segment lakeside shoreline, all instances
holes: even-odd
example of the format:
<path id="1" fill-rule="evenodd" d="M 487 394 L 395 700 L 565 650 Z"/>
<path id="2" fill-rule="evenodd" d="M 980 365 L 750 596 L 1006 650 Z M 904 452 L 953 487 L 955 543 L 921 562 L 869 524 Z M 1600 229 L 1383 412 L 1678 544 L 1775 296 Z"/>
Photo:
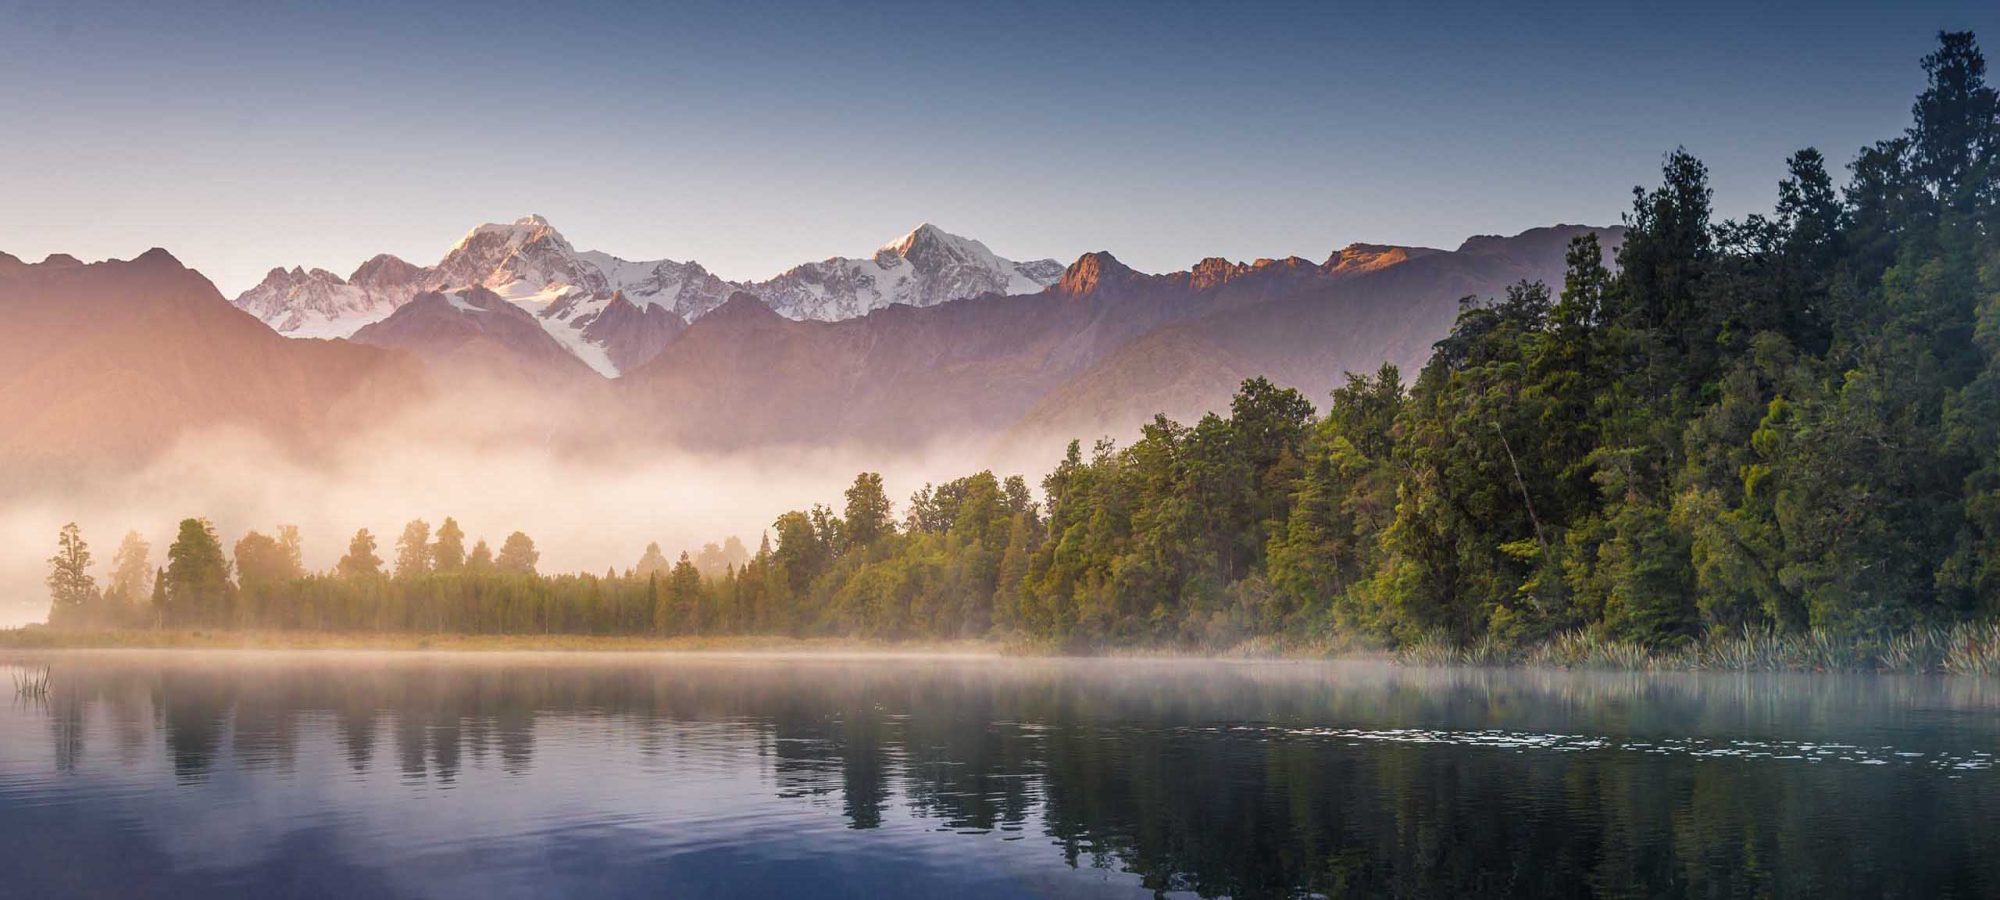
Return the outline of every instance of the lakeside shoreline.
<path id="1" fill-rule="evenodd" d="M 996 639 L 965 639 L 937 642 L 819 636 L 751 635 L 665 636 L 561 634 L 485 634 L 188 629 L 70 630 L 31 626 L 0 630 L 0 651 L 169 651 L 344 652 L 398 654 L 490 654 L 724 656 L 837 659 L 842 658 L 1000 660 L 1073 659 L 1290 663 L 1377 662 L 1408 669 L 1479 669 L 1566 672 L 1592 671 L 1643 674 L 1877 674 L 1988 678 L 2000 676 L 1993 651 L 2000 642 L 2000 625 L 1978 629 L 1978 633 L 1914 632 L 1883 645 L 1749 635 L 1719 636 L 1669 651 L 1569 634 L 1524 650 L 1501 652 L 1489 645 L 1459 648 L 1421 642 L 1394 652 L 1341 644 L 1250 639 L 1227 647 L 1139 647 L 1065 648 Z M 1980 646 L 1968 653 L 1967 637 Z"/>
<path id="2" fill-rule="evenodd" d="M 453 634 L 385 632 L 302 632 L 296 631 L 164 630 L 69 631 L 40 628 L 0 629 L 0 650 L 204 650 L 516 653 L 745 654 L 840 656 L 851 655 L 925 657 L 999 657 L 1013 655 L 1009 646 L 991 641 L 909 643 L 847 638 L 801 638 L 768 635 L 680 636 Z"/>
<path id="3" fill-rule="evenodd" d="M 979 638 L 944 641 L 905 641 L 827 636 L 737 635 L 696 636 L 457 634 L 386 632 L 321 632 L 190 629 L 157 631 L 148 629 L 76 631 L 31 627 L 0 630 L 0 651 L 228 651 L 232 652 L 507 655 L 575 655 L 703 657 L 756 656 L 776 659 L 997 660 L 1037 661 L 1067 659 L 1150 661 L 1207 661 L 1253 663 L 1397 662 L 1391 654 L 1373 651 L 1333 653 L 1273 649 L 1267 642 L 1253 641 L 1228 649 L 1110 647 L 1087 652 L 1067 651 L 1022 642 Z"/>

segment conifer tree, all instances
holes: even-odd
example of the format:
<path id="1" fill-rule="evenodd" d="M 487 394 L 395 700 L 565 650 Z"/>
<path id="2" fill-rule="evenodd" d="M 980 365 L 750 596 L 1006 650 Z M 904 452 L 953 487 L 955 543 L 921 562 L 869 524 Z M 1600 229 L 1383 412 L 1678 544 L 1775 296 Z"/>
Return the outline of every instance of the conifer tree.
<path id="1" fill-rule="evenodd" d="M 280 541 L 253 530 L 235 544 L 234 553 L 239 587 L 247 592 L 263 591 L 304 576 L 303 568 L 297 563 L 292 550 Z"/>
<path id="2" fill-rule="evenodd" d="M 128 531 L 112 558 L 112 569 L 106 595 L 113 609 L 129 611 L 136 609 L 147 603 L 152 591 L 154 571 L 150 559 L 150 544 L 136 531 Z"/>
<path id="3" fill-rule="evenodd" d="M 882 477 L 879 473 L 864 472 L 858 475 L 845 494 L 845 537 L 851 545 L 863 548 L 871 546 L 878 540 L 895 531 L 891 519 L 892 505 L 884 489 Z"/>
<path id="4" fill-rule="evenodd" d="M 349 551 L 336 563 L 336 572 L 340 577 L 352 580 L 377 577 L 381 575 L 382 560 L 377 554 L 377 540 L 367 528 L 358 530 L 350 541 Z"/>
<path id="5" fill-rule="evenodd" d="M 438 528 L 435 541 L 431 549 L 431 565 L 433 570 L 439 573 L 452 573 L 462 570 L 466 564 L 466 551 L 464 543 L 464 533 L 454 518 L 448 516 Z"/>
<path id="6" fill-rule="evenodd" d="M 485 574 L 494 571 L 494 561 L 492 552 L 487 542 L 483 539 L 478 539 L 468 557 L 466 566 L 468 571 L 477 574 Z"/>
<path id="7" fill-rule="evenodd" d="M 398 540 L 394 574 L 397 579 L 408 579 L 422 577 L 431 571 L 430 525 L 422 520 L 413 520 L 407 524 Z"/>
<path id="8" fill-rule="evenodd" d="M 288 571 L 294 578 L 303 576 L 305 571 L 303 556 L 303 540 L 298 525 L 279 525 L 277 540 Z"/>
<path id="9" fill-rule="evenodd" d="M 155 570 L 152 581 L 153 586 L 149 607 L 146 618 L 154 628 L 164 627 L 166 611 L 170 604 L 167 592 L 166 570 L 162 567 Z"/>
<path id="10" fill-rule="evenodd" d="M 165 574 L 165 606 L 160 617 L 165 625 L 179 627 L 227 624 L 231 620 L 234 586 L 230 580 L 230 568 L 213 525 L 204 519 L 189 518 L 181 522 L 174 543 L 170 546 Z"/>
<path id="11" fill-rule="evenodd" d="M 523 532 L 515 531 L 507 537 L 495 562 L 499 571 L 510 574 L 533 575 L 540 556 L 532 539 Z"/>
<path id="12" fill-rule="evenodd" d="M 48 619 L 49 624 L 60 627 L 76 627 L 88 624 L 87 617 L 98 603 L 99 595 L 95 579 L 89 572 L 93 557 L 74 522 L 65 525 L 59 532 L 57 553 L 49 559 L 51 571 L 46 580 L 50 591 L 52 604 Z"/>
<path id="13" fill-rule="evenodd" d="M 688 554 L 683 552 L 666 578 L 660 601 L 663 613 L 656 621 L 660 630 L 677 633 L 702 634 L 703 626 L 700 615 L 703 587 L 701 575 Z"/>
<path id="14" fill-rule="evenodd" d="M 649 542 L 635 569 L 635 573 L 638 577 L 649 578 L 655 575 L 663 575 L 671 569 L 671 564 L 664 554 L 658 542 Z"/>

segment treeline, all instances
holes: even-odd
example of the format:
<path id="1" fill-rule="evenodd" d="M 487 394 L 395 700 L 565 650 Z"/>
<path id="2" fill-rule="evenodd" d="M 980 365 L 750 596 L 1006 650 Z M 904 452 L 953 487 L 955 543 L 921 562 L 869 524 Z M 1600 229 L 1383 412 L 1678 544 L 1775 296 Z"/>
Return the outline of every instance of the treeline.
<path id="1" fill-rule="evenodd" d="M 525 535 L 488 558 L 405 532 L 394 570 L 384 572 L 364 532 L 334 573 L 311 575 L 297 567 L 296 535 L 239 541 L 233 574 L 211 529 L 186 521 L 148 608 L 160 623 L 278 627 L 685 633 L 740 631 L 914 637 L 1017 635 L 1061 646 L 1222 643 L 1253 638 L 1530 643 L 1583 629 L 1652 646 L 1674 645 L 1715 629 L 1872 636 L 1993 616 L 2000 608 L 2000 107 L 1972 34 L 1949 33 L 1922 63 L 1928 80 L 1906 133 L 1862 149 L 1837 187 L 1817 149 L 1792 155 L 1771 214 L 1714 222 L 1706 167 L 1683 150 L 1668 154 L 1659 187 L 1637 190 L 1615 265 L 1591 236 L 1572 244 L 1561 289 L 1522 283 L 1500 298 L 1465 304 L 1452 332 L 1410 384 L 1393 368 L 1349 378 L 1322 415 L 1297 391 L 1246 381 L 1228 411 L 1187 425 L 1157 418 L 1130 447 L 1072 445 L 1035 498 L 1024 481 L 984 472 L 918 492 L 899 521 L 878 475 L 862 474 L 840 507 L 785 513 L 756 552 L 705 575 L 688 559 L 622 574 L 539 576 Z M 80 589 L 59 553 L 53 578 L 59 614 Z"/>

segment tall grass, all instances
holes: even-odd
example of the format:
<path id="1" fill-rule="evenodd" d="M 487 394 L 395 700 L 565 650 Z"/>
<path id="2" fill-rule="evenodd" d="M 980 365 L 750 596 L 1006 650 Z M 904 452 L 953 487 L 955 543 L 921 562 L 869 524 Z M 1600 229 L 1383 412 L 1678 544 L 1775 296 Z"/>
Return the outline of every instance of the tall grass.
<path id="1" fill-rule="evenodd" d="M 1600 629 L 1589 628 L 1559 633 L 1548 640 L 1529 648 L 1523 658 L 1529 666 L 1547 668 L 1606 669 L 1636 670 L 1652 667 L 1654 656 L 1641 644 L 1612 638 Z"/>
<path id="2" fill-rule="evenodd" d="M 1447 631 L 1440 629 L 1428 632 L 1414 641 L 1407 642 L 1397 648 L 1394 658 L 1398 664 L 1409 666 L 1440 667 L 1466 664 L 1464 656 L 1458 644 Z"/>
<path id="3" fill-rule="evenodd" d="M 1597 627 L 1562 632 L 1527 647 L 1508 647 L 1487 636 L 1472 644 L 1459 644 L 1443 631 L 1433 631 L 1400 647 L 1394 655 L 1398 663 L 1411 666 L 1495 666 L 1519 664 L 1534 668 L 1748 672 L 1892 672 L 1913 674 L 2000 675 L 2000 621 L 1915 629 L 1887 638 L 1853 638 L 1817 628 L 1784 634 L 1769 628 L 1715 629 L 1700 639 L 1673 646 L 1651 646 L 1615 638 Z"/>
<path id="4" fill-rule="evenodd" d="M 1948 653 L 1953 643 L 1952 630 L 1930 627 L 1918 628 L 1894 637 L 1887 642 L 1880 655 L 1881 668 L 1888 671 L 1915 674 L 1922 674 L 1943 671 Z"/>
<path id="5" fill-rule="evenodd" d="M 2000 621 L 1976 624 L 1963 624 L 1952 629 L 1942 655 L 1942 670 L 1951 674 L 1968 675 L 2000 675 Z"/>
<path id="6" fill-rule="evenodd" d="M 17 670 L 11 674 L 18 698 L 45 699 L 49 693 L 50 673 L 48 667 L 37 670 Z"/>

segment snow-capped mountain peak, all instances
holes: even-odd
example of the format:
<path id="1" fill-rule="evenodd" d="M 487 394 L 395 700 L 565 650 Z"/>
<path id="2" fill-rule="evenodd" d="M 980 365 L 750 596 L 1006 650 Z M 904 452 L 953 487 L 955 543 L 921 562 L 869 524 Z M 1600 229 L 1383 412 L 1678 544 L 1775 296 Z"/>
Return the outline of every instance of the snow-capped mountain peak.
<path id="1" fill-rule="evenodd" d="M 521 281 L 538 290 L 556 284 L 595 290 L 601 288 L 602 274 L 577 260 L 575 250 L 563 236 L 538 215 L 528 215 L 509 224 L 484 224 L 473 229 L 436 265 L 433 283 L 439 287 L 484 286 L 496 290 Z"/>
<path id="2" fill-rule="evenodd" d="M 497 236 L 504 242 L 517 246 L 538 238 L 551 235 L 558 241 L 562 240 L 561 236 L 550 224 L 546 218 L 538 214 L 530 214 L 506 223 L 484 223 L 469 230 L 464 238 L 453 248 L 454 252 L 479 242 L 482 237 Z"/>
<path id="3" fill-rule="evenodd" d="M 931 223 L 925 221 L 903 236 L 887 243 L 878 248 L 876 253 L 878 257 L 885 253 L 906 257 L 919 243 L 946 240 L 962 241 L 967 240 L 950 235 Z"/>
<path id="4" fill-rule="evenodd" d="M 970 265 L 998 271 L 1012 268 L 1015 264 L 996 255 L 981 242 L 951 234 L 929 223 L 923 223 L 904 236 L 881 247 L 874 256 L 878 263 L 888 256 L 904 259 L 929 271 L 937 271 L 953 265 Z"/>
<path id="5" fill-rule="evenodd" d="M 400 303 L 350 283 L 323 269 L 295 267 L 289 270 L 278 268 L 271 269 L 264 280 L 235 300 L 237 306 L 257 316 L 277 330 L 292 337 L 311 338 L 345 337 L 361 326 L 388 316 Z"/>
<path id="6" fill-rule="evenodd" d="M 234 302 L 290 336 L 344 337 L 385 318 L 420 293 L 484 288 L 536 316 L 550 335 L 598 372 L 613 376 L 646 360 L 691 321 L 714 309 L 740 290 L 755 294 L 779 314 L 796 319 L 833 320 L 856 317 L 893 304 L 927 306 L 988 293 L 1033 293 L 1057 281 L 1064 267 L 1053 259 L 1017 262 L 1000 257 L 982 243 L 924 223 L 865 258 L 836 257 L 799 266 L 764 282 L 735 283 L 723 280 L 697 263 L 670 260 L 632 261 L 597 251 L 579 251 L 541 215 L 530 214 L 506 223 L 486 223 L 470 229 L 433 267 L 418 267 L 386 253 L 368 260 L 345 281 L 325 270 L 277 269 Z"/>
<path id="7" fill-rule="evenodd" d="M 794 319 L 836 320 L 855 317 L 894 304 L 929 306 L 988 293 L 1036 293 L 1061 275 L 1062 265 L 1053 260 L 1017 262 L 1000 257 L 979 241 L 952 234 L 926 221 L 896 240 L 883 245 L 868 259 L 834 258 L 799 266 L 771 280 L 745 286 L 781 314 Z"/>

